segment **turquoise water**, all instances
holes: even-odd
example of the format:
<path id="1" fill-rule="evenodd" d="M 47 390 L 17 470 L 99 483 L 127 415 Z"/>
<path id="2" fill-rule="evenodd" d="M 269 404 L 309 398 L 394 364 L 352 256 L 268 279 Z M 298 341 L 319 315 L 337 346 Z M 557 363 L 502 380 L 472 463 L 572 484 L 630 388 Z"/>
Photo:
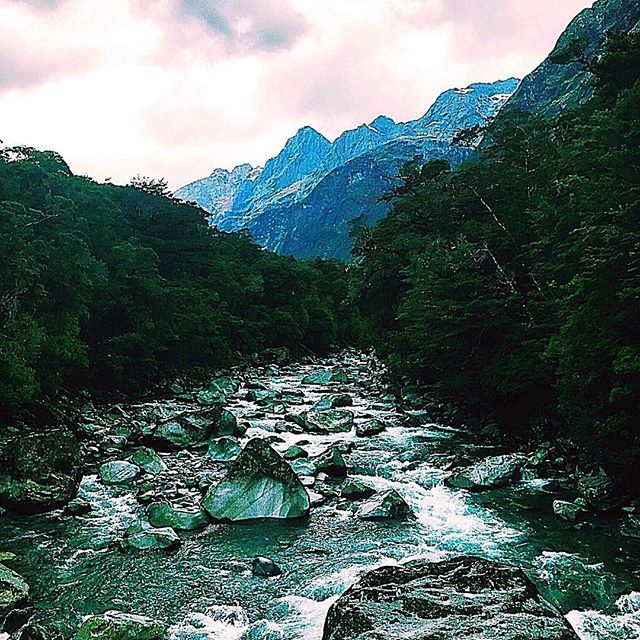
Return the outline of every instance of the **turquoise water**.
<path id="1" fill-rule="evenodd" d="M 306 522 L 264 522 L 212 525 L 200 532 L 181 534 L 182 544 L 176 551 L 122 552 L 117 544 L 126 528 L 144 514 L 132 491 L 104 486 L 95 475 L 85 475 L 80 493 L 94 508 L 88 515 L 69 517 L 57 512 L 32 518 L 0 518 L 0 550 L 18 554 L 13 566 L 31 585 L 33 602 L 43 620 L 55 622 L 71 633 L 86 614 L 118 609 L 165 620 L 173 638 L 210 640 L 259 639 L 320 640 L 327 607 L 362 573 L 383 563 L 394 563 L 415 556 L 437 559 L 459 554 L 474 554 L 510 561 L 526 568 L 548 597 L 561 607 L 584 640 L 640 638 L 640 577 L 640 544 L 619 535 L 613 523 L 575 526 L 555 519 L 550 508 L 554 496 L 546 491 L 544 480 L 534 478 L 511 487 L 476 495 L 443 486 L 446 464 L 456 453 L 475 458 L 492 452 L 475 446 L 466 435 L 440 424 L 417 428 L 394 426 L 378 436 L 358 439 L 353 433 L 324 436 L 277 433 L 282 440 L 274 445 L 281 451 L 303 438 L 312 456 L 334 443 L 351 442 L 355 448 L 346 457 L 351 475 L 378 489 L 396 488 L 410 505 L 417 518 L 406 522 L 381 524 L 358 520 L 351 511 L 330 502 L 314 509 Z M 400 418 L 393 408 L 383 407 L 377 394 L 355 383 L 310 387 L 299 384 L 302 377 L 315 367 L 303 367 L 260 378 L 273 390 L 303 389 L 307 406 L 329 391 L 344 390 L 354 398 L 357 421 L 372 414 L 398 424 Z M 243 399 L 243 389 L 233 399 L 230 409 L 253 424 L 245 437 L 270 436 L 281 416 L 254 417 L 259 408 Z M 283 568 L 283 575 L 269 580 L 252 576 L 251 561 L 256 555 L 269 556 Z M 169 465 L 181 465 L 188 476 L 191 457 L 162 454 Z M 346 363 L 357 374 L 359 363 L 355 359 Z M 304 462 L 296 463 L 299 472 L 304 472 Z"/>

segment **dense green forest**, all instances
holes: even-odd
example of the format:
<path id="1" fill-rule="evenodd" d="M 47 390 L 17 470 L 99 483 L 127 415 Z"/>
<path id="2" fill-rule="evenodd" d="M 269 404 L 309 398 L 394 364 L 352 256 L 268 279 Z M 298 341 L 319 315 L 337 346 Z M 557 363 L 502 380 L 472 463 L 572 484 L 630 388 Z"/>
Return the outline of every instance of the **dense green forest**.
<path id="1" fill-rule="evenodd" d="M 208 227 L 201 210 L 171 199 L 161 181 L 136 180 L 128 187 L 101 184 L 73 174 L 58 154 L 25 148 L 6 148 L 0 155 L 0 413 L 8 422 L 20 409 L 81 391 L 141 393 L 157 382 L 182 374 L 246 362 L 249 357 L 285 347 L 292 356 L 327 352 L 331 347 L 354 342 L 355 315 L 344 304 L 347 288 L 344 266 L 329 262 L 300 262 L 262 250 L 247 235 L 222 233 Z"/>
<path id="2" fill-rule="evenodd" d="M 640 451 L 639 402 L 640 350 L 638 343 L 640 244 L 640 35 L 611 34 L 605 54 L 587 64 L 598 80 L 592 101 L 552 121 L 526 112 L 505 111 L 486 133 L 477 159 L 453 170 L 445 161 L 411 162 L 403 169 L 403 184 L 388 195 L 395 203 L 392 213 L 372 229 L 359 229 L 351 268 L 332 262 L 302 262 L 261 250 L 247 235 L 222 233 L 207 226 L 201 210 L 173 199 L 161 181 L 134 180 L 128 187 L 103 184 L 73 174 L 59 155 L 27 148 L 3 149 L 0 161 L 0 414 L 7 423 L 21 410 L 77 392 L 138 394 L 162 380 L 274 356 L 273 349 L 283 349 L 293 357 L 348 345 L 373 343 L 397 382 L 419 386 L 432 397 L 464 402 L 470 412 L 494 416 L 506 431 L 518 437 L 566 437 L 590 456 L 621 464 L 636 463 Z"/>
<path id="3" fill-rule="evenodd" d="M 565 437 L 587 454 L 601 459 L 610 466 L 637 463 L 640 452 L 639 400 L 640 356 L 639 339 L 640 293 L 640 34 L 610 34 L 605 54 L 588 65 L 597 78 L 596 94 L 589 103 L 552 121 L 523 112 L 507 112 L 498 117 L 482 144 L 480 159 L 453 170 L 444 162 L 410 163 L 403 172 L 404 184 L 390 195 L 397 199 L 392 213 L 375 228 L 360 231 L 355 250 L 354 284 L 360 306 L 371 326 L 372 338 L 397 380 L 422 385 L 432 396 L 465 401 L 469 409 L 483 415 L 493 414 L 507 430 L 518 436 Z"/>

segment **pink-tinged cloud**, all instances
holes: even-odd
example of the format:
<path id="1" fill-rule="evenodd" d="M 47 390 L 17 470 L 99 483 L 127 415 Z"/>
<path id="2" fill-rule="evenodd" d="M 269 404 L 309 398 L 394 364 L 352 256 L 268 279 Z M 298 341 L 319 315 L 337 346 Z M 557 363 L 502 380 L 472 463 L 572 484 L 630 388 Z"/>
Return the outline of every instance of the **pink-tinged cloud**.
<path id="1" fill-rule="evenodd" d="M 422 116 L 438 93 L 450 87 L 527 74 L 547 55 L 564 27 L 576 13 L 592 3 L 588 0 L 285 0 L 0 0 L 0 138 L 9 144 L 26 144 L 59 150 L 77 172 L 124 182 L 137 173 L 168 177 L 173 187 L 209 173 L 216 166 L 230 167 L 238 163 L 264 164 L 301 125 L 310 124 L 330 137 L 383 113 L 402 121 Z"/>

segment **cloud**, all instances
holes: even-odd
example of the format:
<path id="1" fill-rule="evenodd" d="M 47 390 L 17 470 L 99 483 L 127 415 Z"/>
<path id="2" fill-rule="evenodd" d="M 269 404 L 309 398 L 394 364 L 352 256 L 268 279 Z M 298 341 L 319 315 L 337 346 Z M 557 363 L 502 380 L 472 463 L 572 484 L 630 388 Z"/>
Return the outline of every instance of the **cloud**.
<path id="1" fill-rule="evenodd" d="M 13 0 L 15 4 L 20 4 L 29 5 L 34 7 L 38 9 L 55 9 L 59 6 L 63 4 L 66 0 Z"/>
<path id="2" fill-rule="evenodd" d="M 290 48 L 306 31 L 308 26 L 304 17 L 285 2 L 277 0 L 175 0 L 177 12 L 181 16 L 198 20 L 215 34 L 222 37 L 231 48 L 252 51 L 273 51 Z"/>
<path id="3" fill-rule="evenodd" d="M 421 116 L 440 92 L 450 87 L 528 73 L 543 59 L 568 21 L 592 0 L 373 0 L 65 0 L 0 0 L 0 137 L 8 144 L 25 144 L 59 150 L 77 172 L 126 183 L 136 173 L 168 178 L 173 188 L 209 173 L 217 166 L 228 167 L 247 161 L 255 165 L 265 163 L 301 125 L 310 125 L 330 137 L 383 113 L 401 121 Z"/>

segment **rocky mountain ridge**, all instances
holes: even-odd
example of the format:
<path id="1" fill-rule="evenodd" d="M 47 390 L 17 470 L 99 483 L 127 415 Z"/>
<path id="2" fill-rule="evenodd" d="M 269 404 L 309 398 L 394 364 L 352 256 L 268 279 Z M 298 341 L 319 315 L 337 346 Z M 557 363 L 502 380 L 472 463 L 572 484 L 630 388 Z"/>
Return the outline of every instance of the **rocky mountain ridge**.
<path id="1" fill-rule="evenodd" d="M 492 83 L 477 83 L 465 88 L 445 90 L 421 118 L 404 123 L 397 123 L 387 116 L 379 116 L 371 122 L 346 131 L 332 142 L 310 127 L 304 127 L 288 140 L 280 153 L 268 161 L 262 169 L 241 165 L 230 171 L 216 169 L 210 176 L 179 189 L 175 195 L 184 200 L 193 201 L 210 213 L 211 222 L 224 231 L 233 231 L 246 228 L 260 244 L 272 250 L 301 257 L 348 258 L 350 246 L 348 231 L 350 221 L 361 215 L 369 224 L 379 220 L 389 208 L 378 201 L 402 164 L 417 155 L 425 158 L 436 157 L 458 162 L 467 157 L 466 151 L 452 145 L 455 134 L 462 129 L 484 124 L 494 117 L 516 88 L 519 80 L 512 78 Z M 329 208 L 327 194 L 338 186 L 344 190 Z"/>

